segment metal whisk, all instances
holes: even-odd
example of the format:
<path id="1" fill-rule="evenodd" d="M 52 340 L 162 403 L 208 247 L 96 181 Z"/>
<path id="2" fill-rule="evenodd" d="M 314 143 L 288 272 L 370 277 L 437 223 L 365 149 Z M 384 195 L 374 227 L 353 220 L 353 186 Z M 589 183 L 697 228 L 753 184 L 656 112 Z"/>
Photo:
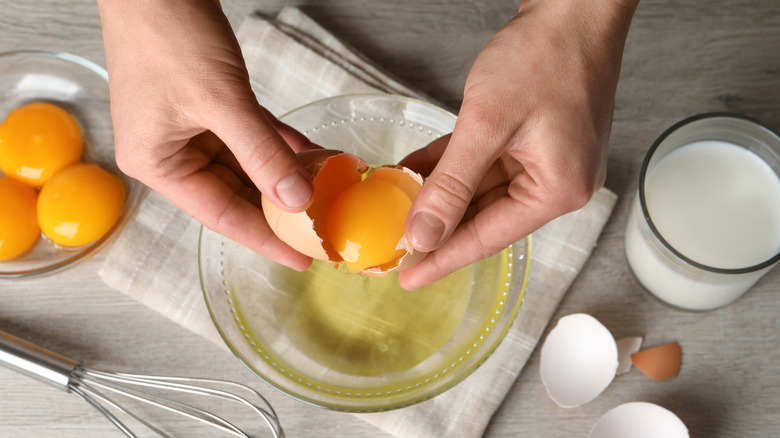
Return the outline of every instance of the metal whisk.
<path id="1" fill-rule="evenodd" d="M 160 436 L 166 438 L 171 437 L 141 415 L 116 402 L 110 397 L 119 397 L 156 408 L 191 419 L 224 432 L 229 436 L 249 438 L 248 434 L 221 417 L 200 408 L 161 396 L 159 392 L 196 395 L 213 400 L 221 400 L 242 405 L 261 417 L 270 430 L 274 438 L 283 438 L 284 434 L 275 412 L 266 399 L 256 391 L 244 385 L 228 381 L 196 378 L 151 376 L 121 373 L 109 373 L 85 368 L 80 362 L 40 347 L 0 331 L 0 365 L 4 366 L 67 392 L 75 393 L 85 400 L 115 425 L 125 436 L 135 438 L 135 434 L 120 419 L 117 414 L 127 417 Z"/>

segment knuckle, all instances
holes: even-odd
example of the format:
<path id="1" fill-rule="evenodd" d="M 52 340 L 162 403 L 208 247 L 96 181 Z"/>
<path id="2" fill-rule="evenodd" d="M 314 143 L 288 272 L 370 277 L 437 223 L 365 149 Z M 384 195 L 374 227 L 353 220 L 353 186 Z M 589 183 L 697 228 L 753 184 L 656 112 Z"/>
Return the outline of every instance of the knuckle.
<path id="1" fill-rule="evenodd" d="M 128 154 L 125 148 L 121 148 L 117 147 L 115 151 L 115 158 L 117 166 L 123 173 L 127 175 L 135 178 L 137 175 L 136 169 L 130 154 Z"/>
<path id="2" fill-rule="evenodd" d="M 451 173 L 445 171 L 438 174 L 435 179 L 430 180 L 431 186 L 431 199 L 434 204 L 444 208 L 466 209 L 471 202 L 474 192 L 469 186 L 457 176 Z"/>
<path id="3" fill-rule="evenodd" d="M 460 134 L 464 134 L 471 140 L 471 144 L 475 146 L 495 145 L 501 143 L 501 137 L 505 131 L 500 126 L 496 126 L 502 121 L 497 116 L 495 110 L 487 105 L 478 103 L 473 103 L 467 107 L 469 108 L 460 116 L 458 129 Z"/>
<path id="4" fill-rule="evenodd" d="M 520 214 L 517 208 L 523 208 L 516 205 L 514 210 L 510 210 L 504 215 L 505 224 L 485 223 L 481 226 L 475 222 L 474 225 L 474 234 L 479 252 L 480 260 L 499 253 L 515 242 L 526 237 L 533 231 L 523 224 L 513 218 Z"/>
<path id="5" fill-rule="evenodd" d="M 122 141 L 117 139 L 115 150 L 115 158 L 117 166 L 122 172 L 131 177 L 138 178 L 143 174 L 142 169 L 144 164 L 144 160 L 140 159 L 138 149 L 132 141 Z"/>
<path id="6" fill-rule="evenodd" d="M 585 206 L 589 201 L 594 193 L 594 189 L 581 185 L 576 184 L 568 190 L 567 202 L 564 204 L 564 208 L 569 212 L 578 210 Z"/>
<path id="7" fill-rule="evenodd" d="M 551 184 L 549 194 L 551 200 L 556 204 L 561 215 L 578 210 L 586 205 L 600 185 L 594 177 L 581 173 L 576 173 L 572 174 L 562 174 Z"/>
<path id="8" fill-rule="evenodd" d="M 215 208 L 211 213 L 206 215 L 200 219 L 204 226 L 216 232 L 223 234 L 231 234 L 232 229 L 234 224 L 231 224 L 231 220 L 234 216 L 233 214 L 238 208 L 241 201 L 240 197 L 234 193 L 233 195 L 223 201 L 219 207 Z"/>
<path id="9" fill-rule="evenodd" d="M 271 133 L 261 137 L 255 142 L 255 146 L 248 150 L 242 160 L 242 167 L 249 175 L 262 175 L 266 169 L 275 167 L 273 163 L 277 162 L 283 151 L 283 150 L 275 145 L 275 134 Z"/>
<path id="10" fill-rule="evenodd" d="M 475 248 L 473 255 L 470 257 L 476 260 L 483 259 L 493 255 L 500 251 L 504 247 L 499 247 L 494 243 L 490 243 L 491 241 L 484 236 L 479 227 L 477 227 L 474 221 L 470 221 L 467 226 L 471 229 L 468 229 L 473 237 L 473 245 Z"/>
<path id="11" fill-rule="evenodd" d="M 216 108 L 222 106 L 230 107 L 233 101 L 238 100 L 235 93 L 239 90 L 234 90 L 233 87 L 213 87 L 206 83 L 194 87 L 193 93 L 190 98 L 199 103 L 199 105 L 203 105 L 207 108 Z"/>
<path id="12" fill-rule="evenodd" d="M 117 139 L 115 147 L 115 158 L 117 166 L 122 172 L 129 176 L 137 179 L 143 182 L 149 182 L 149 180 L 162 176 L 160 163 L 162 158 L 159 154 L 159 141 L 155 141 L 137 136 L 133 136 L 122 139 Z"/>

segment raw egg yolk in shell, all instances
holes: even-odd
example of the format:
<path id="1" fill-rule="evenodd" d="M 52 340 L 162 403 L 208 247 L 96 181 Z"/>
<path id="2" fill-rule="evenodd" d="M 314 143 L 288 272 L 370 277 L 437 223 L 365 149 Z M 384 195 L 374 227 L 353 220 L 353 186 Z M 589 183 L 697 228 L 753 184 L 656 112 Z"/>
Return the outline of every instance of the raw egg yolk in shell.
<path id="1" fill-rule="evenodd" d="M 30 249 L 38 239 L 40 232 L 36 219 L 36 200 L 37 194 L 33 188 L 17 180 L 7 177 L 0 177 L 0 260 L 7 260 L 21 255 Z"/>
<path id="2" fill-rule="evenodd" d="M 350 272 L 370 276 L 379 276 L 407 268 L 420 261 L 426 254 L 412 250 L 407 243 L 404 230 L 407 217 L 413 201 L 421 187 L 423 177 L 407 168 L 392 165 L 372 166 L 354 155 L 326 150 L 299 152 L 298 157 L 311 174 L 314 188 L 314 198 L 312 204 L 305 212 L 291 213 L 280 210 L 263 196 L 263 211 L 269 224 L 276 235 L 294 249 L 315 259 L 326 260 L 338 267 L 343 267 Z"/>
<path id="3" fill-rule="evenodd" d="M 83 147 L 82 132 L 78 122 L 65 110 L 53 104 L 45 102 L 35 102 L 13 109 L 0 126 L 0 168 L 8 176 L 12 176 L 33 186 L 39 187 L 52 175 L 63 168 L 80 160 Z"/>
<path id="4" fill-rule="evenodd" d="M 359 272 L 367 268 L 387 264 L 397 259 L 405 253 L 405 247 L 398 245 L 404 235 L 404 226 L 412 201 L 401 189 L 387 182 L 369 176 L 365 180 L 351 185 L 339 194 L 331 205 L 327 217 L 327 232 L 330 242 L 345 262 L 350 272 Z"/>
<path id="5" fill-rule="evenodd" d="M 111 229 L 121 212 L 125 197 L 125 188 L 120 178 L 95 164 L 79 163 L 68 167 L 52 176 L 41 189 L 38 200 L 38 221 L 43 232 L 55 244 L 66 247 L 78 247 L 94 242 Z"/>

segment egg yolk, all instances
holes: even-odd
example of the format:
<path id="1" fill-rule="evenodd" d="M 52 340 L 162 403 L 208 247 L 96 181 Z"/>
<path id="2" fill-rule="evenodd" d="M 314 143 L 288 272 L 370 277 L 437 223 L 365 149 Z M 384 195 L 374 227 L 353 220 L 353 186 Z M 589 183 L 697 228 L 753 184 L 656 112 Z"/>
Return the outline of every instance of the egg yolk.
<path id="1" fill-rule="evenodd" d="M 38 221 L 44 234 L 57 245 L 68 247 L 78 247 L 94 242 L 110 230 L 119 216 L 123 206 L 125 197 L 125 188 L 120 178 L 95 164 L 79 163 L 68 167 L 57 173 L 46 182 L 39 193 L 38 204 Z"/>
<path id="2" fill-rule="evenodd" d="M 34 245 L 40 234 L 40 230 L 36 221 L 36 200 L 37 194 L 33 188 L 17 180 L 7 177 L 0 177 L 0 260 L 8 260 L 24 254 Z"/>
<path id="3" fill-rule="evenodd" d="M 0 168 L 8 176 L 12 176 L 36 187 L 41 186 L 48 178 L 59 170 L 78 161 L 82 153 L 83 145 L 81 128 L 75 119 L 65 110 L 53 104 L 42 102 L 35 102 L 13 109 L 0 126 Z"/>
<path id="4" fill-rule="evenodd" d="M 408 195 L 396 186 L 380 179 L 369 178 L 351 185 L 336 197 L 330 207 L 327 217 L 327 234 L 331 244 L 343 259 L 350 272 L 359 272 L 367 268 L 393 263 L 407 251 L 399 244 L 404 234 L 405 221 L 412 202 Z"/>

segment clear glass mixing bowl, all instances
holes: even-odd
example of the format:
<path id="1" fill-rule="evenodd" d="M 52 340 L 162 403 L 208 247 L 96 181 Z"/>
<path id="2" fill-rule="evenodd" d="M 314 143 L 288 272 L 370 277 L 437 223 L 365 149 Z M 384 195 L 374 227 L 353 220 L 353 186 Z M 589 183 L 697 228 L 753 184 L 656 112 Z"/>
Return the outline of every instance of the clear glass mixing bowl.
<path id="1" fill-rule="evenodd" d="M 205 228 L 201 231 L 199 262 L 204 295 L 216 327 L 233 353 L 264 381 L 292 397 L 320 407 L 351 412 L 381 411 L 412 405 L 448 390 L 477 369 L 499 345 L 519 311 L 527 283 L 530 246 L 526 240 L 519 241 L 498 255 L 475 263 L 427 287 L 411 292 L 399 288 L 396 275 L 372 279 L 338 271 L 325 262 L 317 262 L 304 273 L 282 267 Z M 429 104 L 404 97 L 381 95 L 353 95 L 313 102 L 281 118 L 322 146 L 352 153 L 372 164 L 391 164 L 453 129 L 456 116 Z"/>

